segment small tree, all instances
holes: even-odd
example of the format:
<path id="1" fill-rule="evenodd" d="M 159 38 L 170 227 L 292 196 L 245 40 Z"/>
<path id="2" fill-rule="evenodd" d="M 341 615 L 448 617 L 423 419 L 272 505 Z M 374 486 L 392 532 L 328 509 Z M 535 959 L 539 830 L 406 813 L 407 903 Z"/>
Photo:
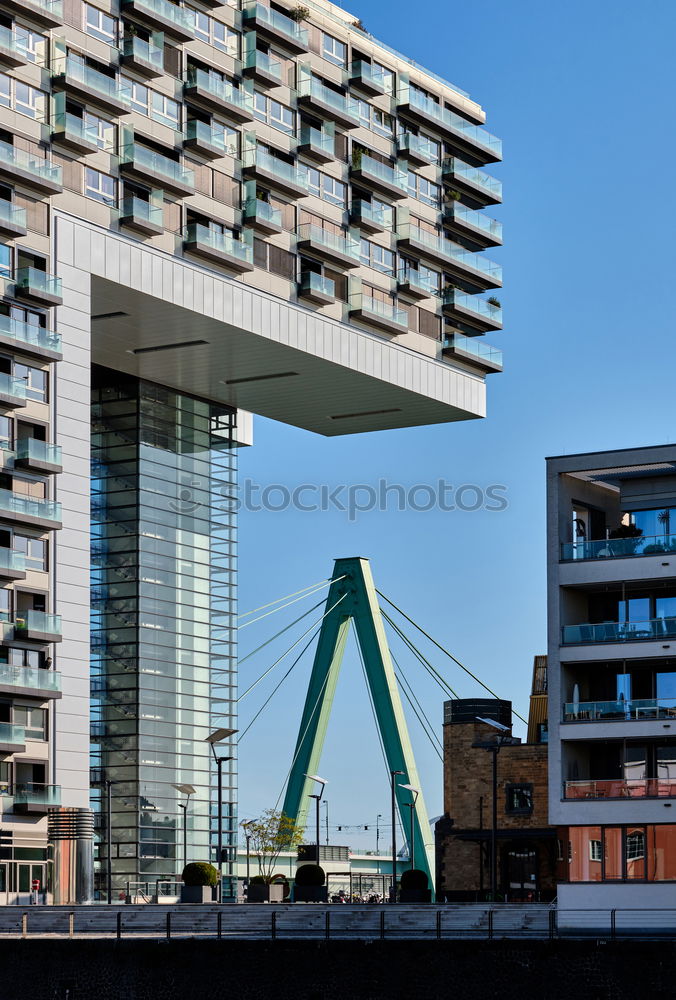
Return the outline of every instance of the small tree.
<path id="1" fill-rule="evenodd" d="M 247 821 L 242 824 L 251 840 L 253 851 L 257 858 L 260 876 L 268 884 L 272 882 L 273 878 L 272 872 L 276 865 L 277 860 L 282 850 L 294 850 L 302 842 L 304 834 L 303 828 L 297 826 L 292 819 L 282 812 L 274 809 L 267 809 L 257 820 Z"/>

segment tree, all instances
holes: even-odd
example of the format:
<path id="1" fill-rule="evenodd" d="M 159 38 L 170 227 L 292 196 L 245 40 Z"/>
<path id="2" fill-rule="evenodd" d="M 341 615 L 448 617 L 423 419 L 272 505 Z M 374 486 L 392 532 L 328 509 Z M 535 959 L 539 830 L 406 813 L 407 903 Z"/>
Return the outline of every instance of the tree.
<path id="1" fill-rule="evenodd" d="M 282 851 L 295 849 L 303 841 L 304 831 L 289 816 L 275 809 L 266 809 L 258 819 L 245 821 L 241 824 L 250 838 L 254 853 L 258 861 L 259 873 L 266 883 L 272 882 L 272 872 Z"/>

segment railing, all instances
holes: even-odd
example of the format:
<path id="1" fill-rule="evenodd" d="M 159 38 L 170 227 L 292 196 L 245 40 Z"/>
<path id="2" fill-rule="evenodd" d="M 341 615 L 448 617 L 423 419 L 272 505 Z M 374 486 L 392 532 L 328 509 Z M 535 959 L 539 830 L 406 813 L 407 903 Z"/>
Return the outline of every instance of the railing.
<path id="1" fill-rule="evenodd" d="M 62 283 L 60 278 L 39 270 L 34 267 L 23 267 L 18 269 L 16 273 L 15 283 L 17 289 L 25 289 L 31 293 L 46 294 L 61 297 L 62 291 Z"/>
<path id="2" fill-rule="evenodd" d="M 451 131 L 464 138 L 472 144 L 485 149 L 498 159 L 502 158 L 502 141 L 481 127 L 474 125 L 458 114 L 447 109 L 412 89 L 406 87 L 401 90 L 399 97 L 399 103 L 409 103 L 431 117 Z"/>
<path id="3" fill-rule="evenodd" d="M 97 127 L 91 124 L 69 112 L 60 112 L 54 116 L 53 130 L 55 137 L 62 136 L 102 147 L 102 140 Z"/>
<path id="4" fill-rule="evenodd" d="M 222 102 L 234 105 L 253 117 L 253 94 L 248 91 L 238 88 L 232 83 L 211 72 L 196 67 L 192 67 L 188 70 L 186 87 L 196 87 L 206 91 Z"/>
<path id="5" fill-rule="evenodd" d="M 223 254 L 233 256 L 249 263 L 253 262 L 253 249 L 251 244 L 240 241 L 234 238 L 233 234 L 214 230 L 205 225 L 198 223 L 189 223 L 185 231 L 185 238 L 187 242 L 193 242 L 205 245 Z"/>
<path id="6" fill-rule="evenodd" d="M 23 611 L 17 609 L 14 622 L 15 632 L 19 636 L 21 632 L 28 631 L 35 631 L 48 634 L 61 635 L 61 616 L 31 609 Z"/>
<path id="7" fill-rule="evenodd" d="M 250 198 L 245 201 L 244 214 L 245 219 L 253 219 L 265 221 L 275 226 L 282 227 L 282 219 L 281 210 L 275 209 L 272 205 L 257 198 Z"/>
<path id="8" fill-rule="evenodd" d="M 166 0 L 122 0 L 122 7 L 132 3 L 140 9 L 145 8 L 166 20 L 170 21 L 180 29 L 189 33 L 194 32 L 195 24 L 195 12 L 187 8 L 178 6 Z"/>
<path id="9" fill-rule="evenodd" d="M 333 157 L 335 153 L 335 137 L 311 126 L 303 125 L 300 131 L 300 145 L 310 145 L 316 149 L 320 150 L 328 156 Z"/>
<path id="10" fill-rule="evenodd" d="M 137 60 L 155 68 L 159 72 L 163 72 L 164 62 L 164 50 L 150 42 L 144 40 L 137 36 L 133 36 L 124 38 L 122 52 L 125 57 Z"/>
<path id="11" fill-rule="evenodd" d="M 126 196 L 122 201 L 120 213 L 122 218 L 133 218 L 143 220 L 157 226 L 163 227 L 163 206 L 142 199 L 136 196 Z"/>
<path id="12" fill-rule="evenodd" d="M 439 145 L 423 137 L 410 133 L 404 133 L 397 138 L 397 148 L 399 152 L 409 151 L 417 154 L 429 160 L 434 163 L 438 160 L 439 152 Z"/>
<path id="13" fill-rule="evenodd" d="M 269 172 L 287 182 L 304 189 L 308 190 L 308 176 L 306 167 L 293 164 L 274 156 L 256 145 L 244 150 L 242 162 L 244 167 L 254 167 L 259 170 Z"/>
<path id="14" fill-rule="evenodd" d="M 314 77 L 301 81 L 298 92 L 299 96 L 308 96 L 322 103 L 353 120 L 355 124 L 359 122 L 358 107 L 355 101 L 349 99 L 344 95 L 327 87 Z"/>
<path id="15" fill-rule="evenodd" d="M 502 223 L 487 216 L 483 213 L 477 210 L 473 210 L 456 202 L 453 202 L 446 207 L 445 214 L 446 218 L 456 220 L 464 223 L 476 229 L 497 241 L 502 242 Z"/>
<path id="16" fill-rule="evenodd" d="M 30 0 L 30 5 L 56 17 L 56 18 L 63 19 L 63 0 Z"/>
<path id="17" fill-rule="evenodd" d="M 16 30 L 4 26 L 0 26 L 0 48 L 13 53 L 24 60 L 29 61 L 26 37 L 17 34 Z"/>
<path id="18" fill-rule="evenodd" d="M 305 223 L 298 227 L 297 231 L 298 239 L 302 241 L 310 241 L 317 244 L 358 261 L 360 252 L 360 244 L 348 237 L 340 236 L 330 231 L 311 223 Z"/>
<path id="19" fill-rule="evenodd" d="M 644 779 L 594 779 L 567 781 L 563 782 L 563 798 L 567 800 L 572 799 L 597 799 L 601 798 L 614 799 L 639 798 L 671 798 L 676 797 L 676 782 L 668 779 L 646 778 Z"/>
<path id="20" fill-rule="evenodd" d="M 370 203 L 363 200 L 358 200 L 353 206 L 353 211 L 356 219 L 362 221 L 366 220 L 386 229 L 391 229 L 393 225 L 394 217 L 393 209 L 386 206 L 374 206 Z"/>
<path id="21" fill-rule="evenodd" d="M 315 272 L 305 272 L 301 275 L 300 288 L 301 294 L 311 292 L 315 292 L 329 296 L 335 297 L 335 282 L 331 279 Z"/>
<path id="22" fill-rule="evenodd" d="M 565 560 L 609 558 L 621 558 L 666 553 L 676 553 L 676 534 L 667 534 L 655 536 L 644 536 L 624 538 L 610 538 L 595 540 L 587 540 L 583 539 L 572 542 L 565 542 L 561 544 L 561 559 Z"/>
<path id="23" fill-rule="evenodd" d="M 444 347 L 461 351 L 489 364 L 501 367 L 503 366 L 503 356 L 502 351 L 493 347 L 477 338 L 468 337 L 461 334 L 454 333 L 447 336 L 444 340 Z"/>
<path id="24" fill-rule="evenodd" d="M 171 181 L 177 182 L 188 187 L 194 187 L 194 170 L 185 167 L 180 163 L 164 155 L 133 142 L 125 145 L 121 152 L 121 164 L 131 164 L 135 167 L 161 176 Z"/>
<path id="25" fill-rule="evenodd" d="M 308 30 L 303 28 L 291 18 L 258 2 L 243 4 L 244 19 L 254 19 L 258 22 L 267 26 L 273 30 L 284 35 L 290 40 L 306 48 L 308 43 Z"/>
<path id="26" fill-rule="evenodd" d="M 403 331 L 408 330 L 409 316 L 408 311 L 399 307 L 395 304 L 391 302 L 385 302 L 365 293 L 358 293 L 350 300 L 352 309 L 359 309 L 364 312 L 372 314 L 399 325 Z"/>
<path id="27" fill-rule="evenodd" d="M 382 180 L 386 183 L 397 187 L 404 193 L 407 189 L 407 176 L 405 172 L 390 165 L 377 160 L 365 153 L 361 153 L 353 157 L 353 168 L 361 171 L 368 176 Z"/>
<path id="28" fill-rule="evenodd" d="M 27 391 L 27 386 L 25 378 L 15 377 L 5 373 L 0 373 L 0 395 L 7 397 L 11 397 L 18 400 L 22 400 L 26 399 Z"/>
<path id="29" fill-rule="evenodd" d="M 33 783 L 15 785 L 13 793 L 15 807 L 18 805 L 31 805 L 45 808 L 57 806 L 61 805 L 61 787 L 56 785 L 44 785 Z"/>
<path id="30" fill-rule="evenodd" d="M 400 238 L 408 238 L 432 250 L 435 254 L 477 271 L 498 284 L 502 283 L 502 267 L 479 254 L 457 248 L 453 243 L 442 236 L 430 233 L 414 225 L 409 224 L 402 227 L 399 233 Z"/>
<path id="31" fill-rule="evenodd" d="M 479 297 L 471 295 L 454 288 L 443 290 L 442 301 L 444 306 L 459 308 L 473 313 L 477 316 L 498 324 L 502 323 L 502 308 Z"/>
<path id="32" fill-rule="evenodd" d="M 25 229 L 27 228 L 27 218 L 26 209 L 2 198 L 0 201 L 0 222 Z"/>
<path id="33" fill-rule="evenodd" d="M 439 295 L 439 280 L 430 276 L 424 276 L 418 271 L 411 267 L 404 267 L 399 269 L 397 275 L 398 283 L 407 283 L 414 287 L 419 289 L 429 295 Z"/>
<path id="34" fill-rule="evenodd" d="M 282 67 L 281 63 L 274 59 L 269 54 L 257 49 L 253 49 L 247 54 L 244 66 L 249 69 L 257 69 L 274 77 L 282 84 Z"/>
<path id="35" fill-rule="evenodd" d="M 354 60 L 351 64 L 351 79 L 362 79 L 369 83 L 375 88 L 385 91 L 385 73 L 381 70 L 375 70 L 372 64 L 363 60 Z"/>
<path id="36" fill-rule="evenodd" d="M 4 743 L 20 745 L 24 744 L 26 739 L 25 732 L 25 727 L 4 722 L 0 723 L 0 743 Z"/>
<path id="37" fill-rule="evenodd" d="M 661 698 L 657 699 L 617 699 L 613 700 L 565 703 L 563 709 L 563 722 L 586 722 L 612 720 L 627 721 L 638 721 L 650 719 L 669 718 L 676 718 L 676 699 Z"/>
<path id="38" fill-rule="evenodd" d="M 449 156 L 442 159 L 442 174 L 462 179 L 473 186 L 480 188 L 494 200 L 502 201 L 502 182 L 498 180 L 479 168 L 471 166 L 456 157 Z"/>
<path id="39" fill-rule="evenodd" d="M 15 448 L 16 457 L 28 461 L 37 461 L 57 465 L 62 465 L 62 452 L 60 446 L 36 439 L 32 438 L 25 438 L 17 440 Z"/>
<path id="40" fill-rule="evenodd" d="M 59 692 L 61 688 L 61 674 L 56 671 L 39 668 L 15 666 L 3 662 L 0 666 L 0 686 L 41 691 Z M 19 553 L 12 553 L 19 556 Z"/>
<path id="41" fill-rule="evenodd" d="M 60 335 L 46 329 L 13 319 L 4 315 L 0 315 L 0 336 L 11 338 L 19 343 L 57 352 L 61 350 L 61 339 Z"/>
<path id="42" fill-rule="evenodd" d="M 6 167 L 14 168 L 31 173 L 37 178 L 56 184 L 62 184 L 62 171 L 60 166 L 54 165 L 44 159 L 33 156 L 23 150 L 19 149 L 4 141 L 0 141 L 0 164 Z"/>
<path id="43" fill-rule="evenodd" d="M 562 644 L 600 643 L 605 642 L 625 642 L 676 637 L 676 618 L 671 617 L 624 623 L 612 622 L 562 626 Z"/>
<path id="44" fill-rule="evenodd" d="M 122 78 L 110 77 L 90 66 L 71 56 L 68 56 L 64 59 L 57 59 L 52 70 L 53 77 L 63 75 L 68 79 L 80 84 L 95 95 L 99 95 L 117 102 L 128 105 L 131 99 L 131 84 Z"/>
<path id="45" fill-rule="evenodd" d="M 6 489 L 0 489 L 0 513 L 4 512 L 56 521 L 61 521 L 61 504 L 55 501 L 34 498 L 15 493 Z"/>
<path id="46" fill-rule="evenodd" d="M 237 155 L 237 145 L 230 139 L 226 135 L 224 130 L 212 126 L 207 123 L 195 120 L 189 120 L 186 125 L 185 139 L 193 139 L 215 147 L 223 151 L 223 155 Z"/>

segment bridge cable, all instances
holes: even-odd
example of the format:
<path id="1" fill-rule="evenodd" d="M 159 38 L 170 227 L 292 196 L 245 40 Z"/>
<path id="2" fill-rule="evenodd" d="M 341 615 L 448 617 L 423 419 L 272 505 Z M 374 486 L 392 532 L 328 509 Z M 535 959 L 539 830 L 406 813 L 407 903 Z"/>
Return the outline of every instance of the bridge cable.
<path id="1" fill-rule="evenodd" d="M 443 748 L 431 724 L 410 685 L 400 665 L 397 661 L 392 652 L 389 652 L 396 667 L 396 671 L 395 675 L 408 702 L 432 747 L 443 763 Z"/>
<path id="2" fill-rule="evenodd" d="M 385 611 L 381 607 L 381 613 L 383 617 L 391 626 L 435 681 L 444 693 L 448 694 L 457 699 L 459 696 L 443 677 L 414 645 L 412 641 L 401 630 Z"/>
<path id="3" fill-rule="evenodd" d="M 288 602 L 280 607 L 276 608 L 257 618 L 243 624 L 238 628 L 243 628 L 250 624 L 276 612 L 318 592 L 333 583 L 345 578 L 345 575 L 337 578 L 321 581 L 294 593 L 285 596 L 277 600 L 237 616 L 237 621 L 259 611 L 261 611 L 287 600 Z M 288 600 L 290 598 L 295 598 L 295 600 Z"/>
<path id="4" fill-rule="evenodd" d="M 241 666 L 245 661 L 249 659 L 287 631 L 310 614 L 324 603 L 324 598 L 305 612 L 299 617 L 283 628 L 273 636 L 238 660 L 238 666 Z"/>

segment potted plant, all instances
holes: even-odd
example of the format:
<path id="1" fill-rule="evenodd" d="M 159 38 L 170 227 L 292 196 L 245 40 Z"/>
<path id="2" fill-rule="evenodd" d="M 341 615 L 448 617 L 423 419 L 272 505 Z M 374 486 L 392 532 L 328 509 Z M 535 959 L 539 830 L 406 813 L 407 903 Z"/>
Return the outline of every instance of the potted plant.
<path id="1" fill-rule="evenodd" d="M 486 301 L 491 305 L 497 308 L 501 308 L 501 303 L 498 298 L 494 296 L 489 296 Z"/>
<path id="2" fill-rule="evenodd" d="M 290 18 L 298 23 L 308 19 L 310 15 L 309 9 L 301 5 L 297 5 L 288 15 Z"/>
<path id="3" fill-rule="evenodd" d="M 247 890 L 247 903 L 281 903 L 284 899 L 284 887 L 282 883 L 272 880 L 268 881 L 265 876 L 259 874 L 250 878 Z"/>
<path id="4" fill-rule="evenodd" d="M 208 862 L 193 862 L 186 865 L 182 873 L 183 884 L 180 899 L 180 903 L 201 903 L 212 902 L 214 897 L 214 889 L 218 883 L 218 870 Z"/>
<path id="5" fill-rule="evenodd" d="M 431 891 L 429 887 L 428 876 L 424 871 L 416 869 L 407 869 L 402 874 L 400 881 L 400 891 L 399 898 L 401 903 L 427 903 L 431 902 Z"/>
<path id="6" fill-rule="evenodd" d="M 245 821 L 242 824 L 246 832 L 247 840 L 251 845 L 258 862 L 259 873 L 249 880 L 246 897 L 248 903 L 281 902 L 288 894 L 288 884 L 280 874 L 273 875 L 273 870 L 282 851 L 293 851 L 303 840 L 303 830 L 295 825 L 293 820 L 282 812 L 269 808 L 257 820 Z"/>
<path id="7" fill-rule="evenodd" d="M 622 524 L 609 532 L 609 539 L 612 541 L 609 547 L 614 556 L 630 555 L 634 554 L 639 544 L 639 540 L 643 534 L 642 530 L 633 524 Z"/>
<path id="8" fill-rule="evenodd" d="M 303 864 L 296 871 L 294 887 L 294 902 L 328 902 L 328 889 L 326 885 L 326 876 L 322 867 L 316 864 Z"/>
<path id="9" fill-rule="evenodd" d="M 352 26 L 361 31 L 366 33 L 367 31 L 366 27 L 361 19 L 358 19 L 352 22 Z"/>

